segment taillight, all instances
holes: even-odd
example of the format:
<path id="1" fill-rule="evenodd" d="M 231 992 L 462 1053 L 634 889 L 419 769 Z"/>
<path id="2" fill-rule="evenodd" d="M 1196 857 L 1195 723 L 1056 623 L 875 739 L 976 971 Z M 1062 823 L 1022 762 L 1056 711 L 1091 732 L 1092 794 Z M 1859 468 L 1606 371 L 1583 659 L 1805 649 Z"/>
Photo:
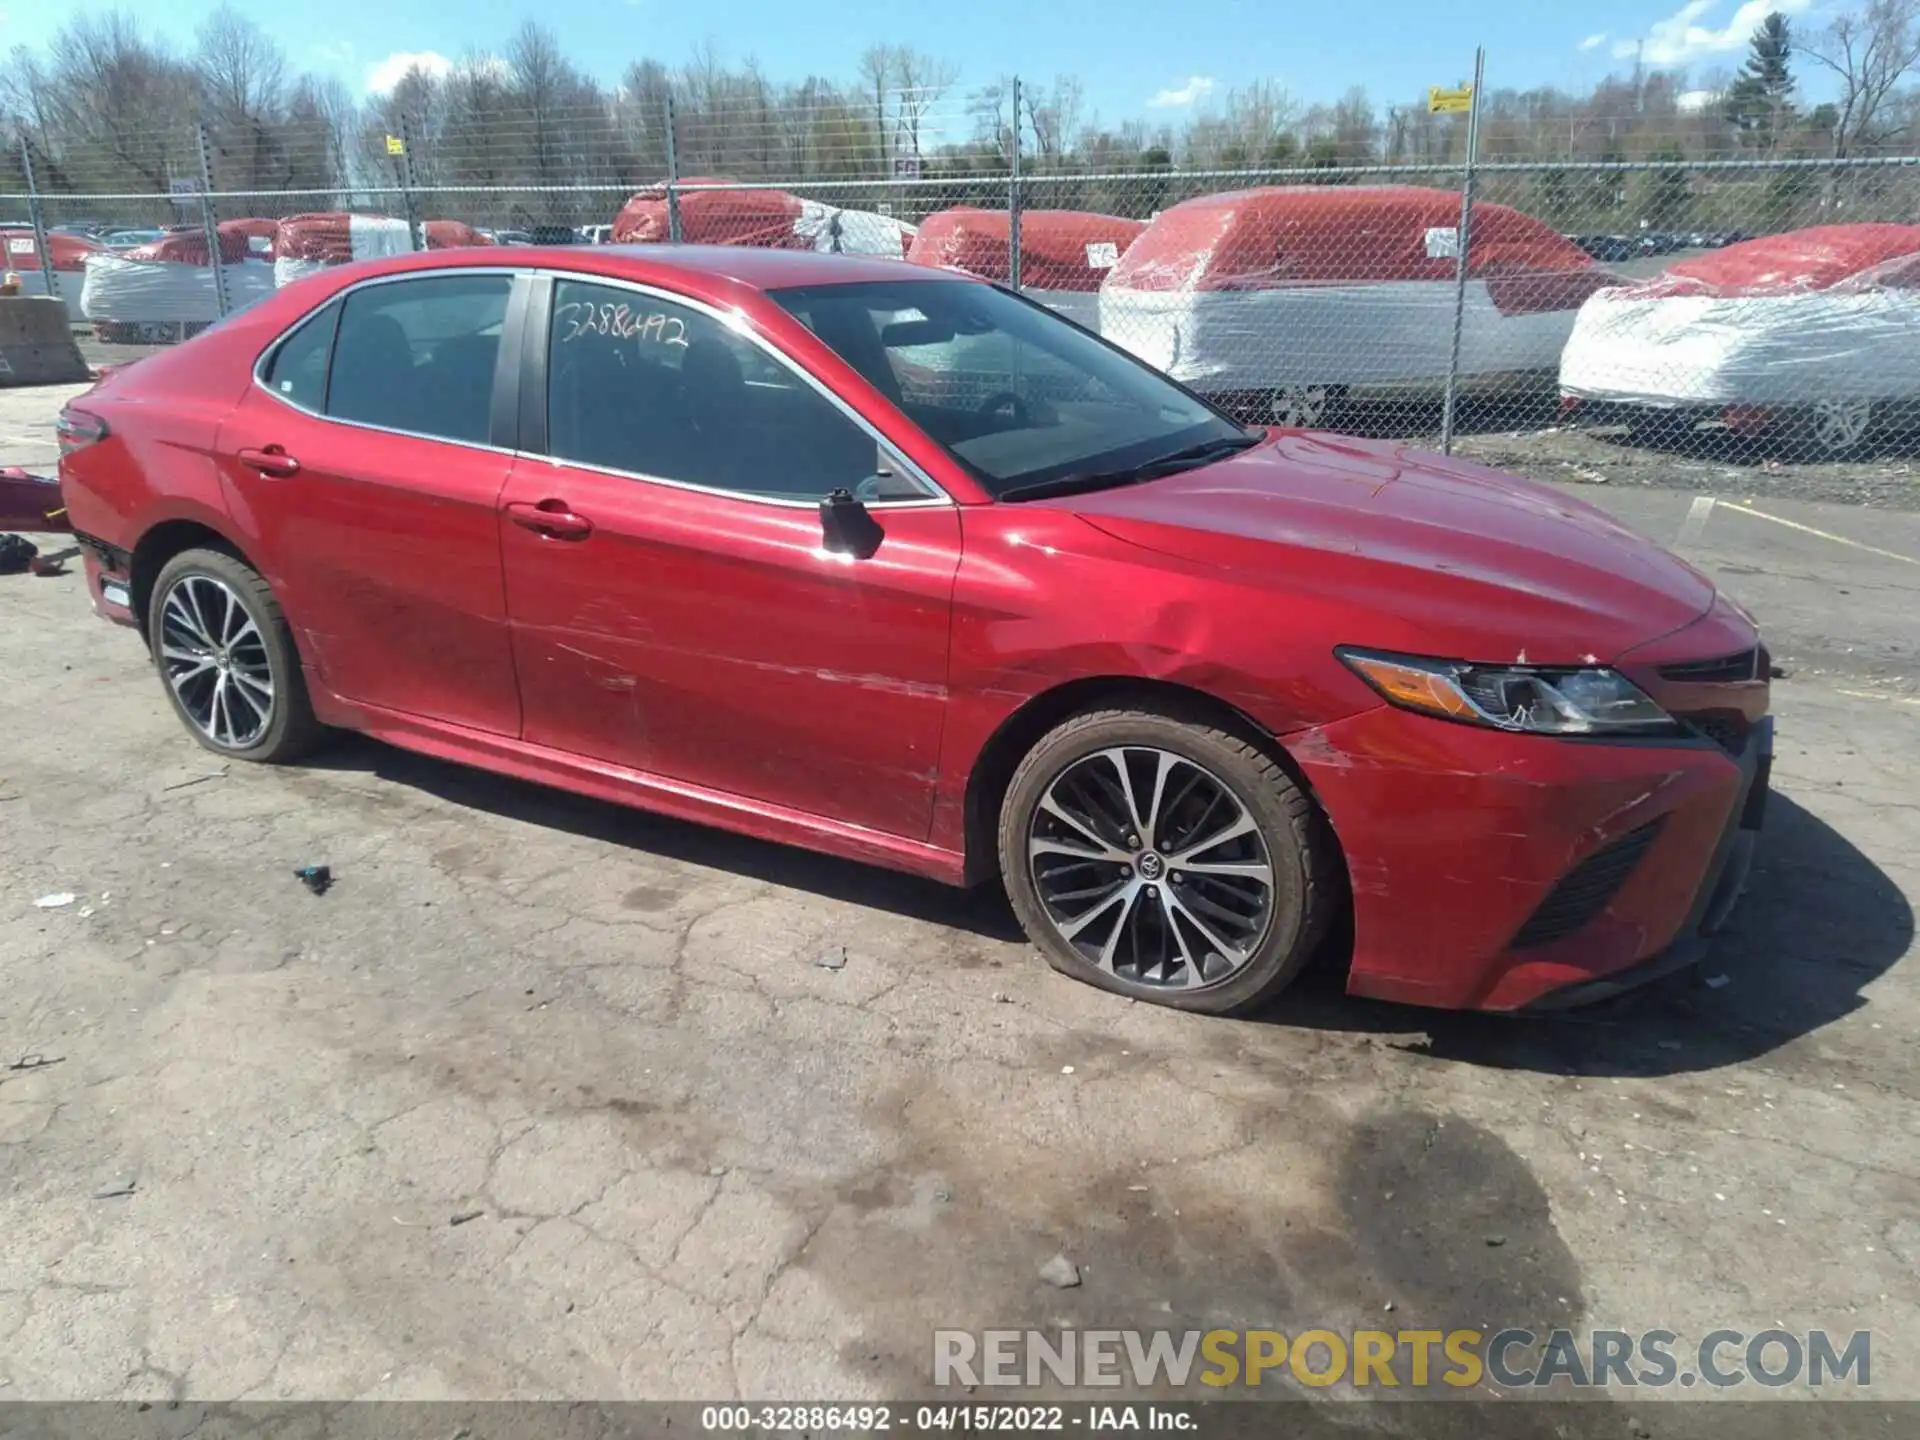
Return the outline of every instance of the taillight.
<path id="1" fill-rule="evenodd" d="M 61 411 L 56 423 L 56 433 L 61 454 L 64 457 L 97 443 L 108 435 L 108 427 L 105 421 L 88 412 L 68 406 Z"/>

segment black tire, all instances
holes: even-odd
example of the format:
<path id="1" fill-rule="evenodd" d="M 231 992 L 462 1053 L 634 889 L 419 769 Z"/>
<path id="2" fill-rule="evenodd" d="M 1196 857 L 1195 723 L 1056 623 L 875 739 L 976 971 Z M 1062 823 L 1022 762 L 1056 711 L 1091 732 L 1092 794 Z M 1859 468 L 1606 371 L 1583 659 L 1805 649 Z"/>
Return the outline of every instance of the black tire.
<path id="1" fill-rule="evenodd" d="M 1103 989 L 1184 1010 L 1223 1015 L 1246 1013 L 1275 997 L 1312 960 L 1338 909 L 1342 887 L 1337 846 L 1318 807 L 1272 753 L 1200 715 L 1145 708 L 1089 711 L 1072 717 L 1044 736 L 1015 769 L 1002 804 L 997 835 L 1002 879 L 1023 928 L 1055 970 Z M 1036 813 L 1054 783 L 1088 757 L 1119 746 L 1166 751 L 1203 769 L 1226 787 L 1256 824 L 1274 877 L 1264 931 L 1243 965 L 1223 977 L 1192 988 L 1121 977 L 1086 958 L 1060 933 L 1043 900 L 1028 851 Z"/>
<path id="2" fill-rule="evenodd" d="M 1629 444 L 1639 448 L 1660 449 L 1676 449 L 1685 446 L 1694 434 L 1696 419 L 1690 415 L 1658 410 L 1637 411 L 1628 421 L 1625 438 Z"/>
<path id="3" fill-rule="evenodd" d="M 226 551 L 198 548 L 177 553 L 160 571 L 148 600 L 146 622 L 148 644 L 167 697 L 186 729 L 203 747 L 226 758 L 257 763 L 286 763 L 311 751 L 327 733 L 314 716 L 292 633 L 268 583 L 246 562 Z M 188 709 L 167 677 L 162 652 L 166 600 L 177 588 L 194 577 L 212 580 L 234 595 L 259 634 L 274 694 L 269 714 L 261 733 L 238 746 L 219 743 Z"/>

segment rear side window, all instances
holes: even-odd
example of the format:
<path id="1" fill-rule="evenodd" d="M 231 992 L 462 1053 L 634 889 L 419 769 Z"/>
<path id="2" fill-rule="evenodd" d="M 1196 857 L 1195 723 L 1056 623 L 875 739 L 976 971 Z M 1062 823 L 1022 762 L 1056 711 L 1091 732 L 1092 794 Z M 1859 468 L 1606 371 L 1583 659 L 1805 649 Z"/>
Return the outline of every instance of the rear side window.
<path id="1" fill-rule="evenodd" d="M 291 403 L 312 411 L 322 411 L 325 405 L 328 364 L 341 307 L 335 302 L 308 319 L 281 344 L 270 361 L 265 373 L 265 381 L 273 392 Z"/>
<path id="2" fill-rule="evenodd" d="M 456 275 L 424 277 L 368 286 L 346 296 L 334 347 L 324 413 L 337 418 L 425 436 L 475 443 L 488 441 L 491 396 L 511 280 L 507 275 Z"/>

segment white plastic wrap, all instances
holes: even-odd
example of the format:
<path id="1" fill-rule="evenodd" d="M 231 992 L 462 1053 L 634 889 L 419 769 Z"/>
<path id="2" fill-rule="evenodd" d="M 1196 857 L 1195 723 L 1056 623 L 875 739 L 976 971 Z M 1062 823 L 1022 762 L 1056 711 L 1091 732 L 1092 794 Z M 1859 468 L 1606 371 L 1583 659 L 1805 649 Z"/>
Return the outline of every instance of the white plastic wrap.
<path id="1" fill-rule="evenodd" d="M 76 320 L 83 318 L 82 297 L 84 273 L 55 269 L 54 274 L 57 290 L 71 317 Z M 37 265 L 30 269 L 24 268 L 17 270 L 22 282 L 22 293 L 29 296 L 42 296 L 48 293 L 46 282 L 42 272 Z"/>
<path id="2" fill-rule="evenodd" d="M 1098 297 L 1099 333 L 1192 388 L 1208 392 L 1245 391 L 1303 384 L 1436 392 L 1443 388 L 1450 355 L 1455 286 L 1448 281 L 1393 281 L 1370 284 L 1316 284 L 1281 288 L 1205 291 L 1144 291 L 1104 285 Z M 1461 373 L 1469 377 L 1492 377 L 1524 372 L 1553 373 L 1576 318 L 1574 309 L 1502 313 L 1485 281 L 1468 284 L 1462 327 Z"/>
<path id="3" fill-rule="evenodd" d="M 355 261 L 411 253 L 412 247 L 408 223 L 404 220 L 390 217 L 351 214 L 346 216 L 349 259 Z M 346 260 L 330 260 L 283 254 L 273 262 L 274 284 L 283 286 Z"/>
<path id="4" fill-rule="evenodd" d="M 1581 399 L 1662 407 L 1788 404 L 1823 399 L 1895 399 L 1920 395 L 1920 291 L 1890 288 L 1755 296 L 1645 295 L 1626 290 L 1601 291 L 1584 304 L 1561 359 L 1561 392 Z"/>
<path id="5" fill-rule="evenodd" d="M 127 323 L 197 323 L 217 320 L 220 313 L 212 268 L 167 261 L 140 261 L 112 255 L 94 255 L 87 259 L 80 311 L 89 321 Z M 263 263 L 249 261 L 223 267 L 230 312 L 238 312 L 267 297 L 275 288 L 273 271 Z"/>
<path id="6" fill-rule="evenodd" d="M 1101 323 L 1098 292 L 1023 289 L 1023 294 L 1030 299 L 1045 305 L 1089 330 L 1100 332 Z"/>
<path id="7" fill-rule="evenodd" d="M 809 241 L 812 249 L 823 252 L 904 258 L 915 227 L 879 213 L 838 208 L 803 198 L 800 217 L 794 223 L 794 233 Z"/>
<path id="8" fill-rule="evenodd" d="M 333 263 L 323 260 L 284 256 L 275 259 L 272 266 L 273 279 L 276 286 L 286 286 L 306 277 L 326 270 Z"/>

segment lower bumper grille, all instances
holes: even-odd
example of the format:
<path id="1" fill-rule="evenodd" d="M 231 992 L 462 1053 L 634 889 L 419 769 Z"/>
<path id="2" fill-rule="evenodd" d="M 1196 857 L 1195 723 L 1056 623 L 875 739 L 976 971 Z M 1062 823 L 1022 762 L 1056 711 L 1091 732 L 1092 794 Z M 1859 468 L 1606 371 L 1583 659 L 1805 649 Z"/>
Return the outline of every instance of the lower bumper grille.
<path id="1" fill-rule="evenodd" d="M 1578 932 L 1599 915 L 1622 887 L 1659 833 L 1664 816 L 1625 835 L 1582 861 L 1566 874 L 1534 911 L 1515 937 L 1510 948 L 1523 949 L 1547 944 Z"/>
<path id="2" fill-rule="evenodd" d="M 1752 727 L 1746 717 L 1737 710 L 1705 710 L 1677 714 L 1675 718 L 1703 737 L 1710 740 L 1731 756 L 1738 758 L 1745 752 Z"/>

